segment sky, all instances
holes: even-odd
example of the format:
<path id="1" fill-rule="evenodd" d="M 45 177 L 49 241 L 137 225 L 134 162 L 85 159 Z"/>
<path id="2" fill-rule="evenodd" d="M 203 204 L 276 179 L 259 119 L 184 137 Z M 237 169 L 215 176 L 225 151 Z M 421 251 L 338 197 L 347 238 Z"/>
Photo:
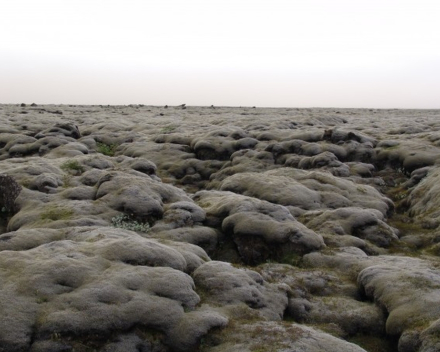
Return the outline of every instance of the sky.
<path id="1" fill-rule="evenodd" d="M 440 108 L 440 0 L 169 0 L 0 0 L 0 103 L 79 104 L 213 105 L 218 106 L 407 108 Z"/>

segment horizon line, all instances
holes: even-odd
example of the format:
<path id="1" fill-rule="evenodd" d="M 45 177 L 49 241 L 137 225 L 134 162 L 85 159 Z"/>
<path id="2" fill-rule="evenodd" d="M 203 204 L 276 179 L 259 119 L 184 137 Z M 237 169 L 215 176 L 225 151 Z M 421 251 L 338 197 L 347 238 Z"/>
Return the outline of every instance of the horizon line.
<path id="1" fill-rule="evenodd" d="M 367 110 L 440 110 L 440 107 L 434 108 L 408 108 L 390 107 L 386 108 L 368 107 L 349 107 L 327 106 L 307 106 L 303 107 L 293 106 L 279 106 L 235 105 L 189 105 L 184 103 L 175 105 L 161 104 L 162 105 L 154 104 L 135 103 L 125 104 L 106 104 L 98 103 L 94 104 L 72 103 L 22 103 L 0 103 L 1 106 L 10 105 L 15 105 L 19 107 L 57 106 L 70 106 L 68 107 L 81 106 L 106 107 L 144 107 L 167 108 L 180 108 L 184 107 L 207 108 L 232 108 L 279 109 L 333 109 L 348 110 L 352 109 Z"/>

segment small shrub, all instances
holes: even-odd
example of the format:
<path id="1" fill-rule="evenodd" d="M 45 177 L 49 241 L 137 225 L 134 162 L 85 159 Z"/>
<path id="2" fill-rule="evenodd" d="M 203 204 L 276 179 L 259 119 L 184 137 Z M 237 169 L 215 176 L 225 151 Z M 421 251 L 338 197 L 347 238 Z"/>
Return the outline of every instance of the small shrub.
<path id="1" fill-rule="evenodd" d="M 301 267 L 302 257 L 300 254 L 292 252 L 288 253 L 285 253 L 279 260 L 280 263 L 287 264 L 298 267 Z"/>
<path id="2" fill-rule="evenodd" d="M 137 221 L 130 216 L 126 214 L 122 214 L 112 218 L 112 226 L 117 227 L 115 228 L 120 228 L 137 232 L 142 232 L 146 233 L 150 231 L 150 225 L 146 222 L 144 223 Z"/>
<path id="3" fill-rule="evenodd" d="M 115 154 L 115 152 L 118 146 L 117 144 L 107 144 L 99 142 L 97 142 L 97 151 L 107 156 L 114 156 Z"/>
<path id="4" fill-rule="evenodd" d="M 70 160 L 65 162 L 61 165 L 61 169 L 65 171 L 73 171 L 76 173 L 83 173 L 85 170 L 83 166 L 76 160 Z"/>

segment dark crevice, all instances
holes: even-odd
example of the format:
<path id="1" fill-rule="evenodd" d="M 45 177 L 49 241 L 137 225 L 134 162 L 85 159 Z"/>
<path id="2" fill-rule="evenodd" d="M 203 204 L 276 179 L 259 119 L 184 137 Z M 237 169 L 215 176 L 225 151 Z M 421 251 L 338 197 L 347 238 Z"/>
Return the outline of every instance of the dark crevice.
<path id="1" fill-rule="evenodd" d="M 0 235 L 7 233 L 8 218 L 2 214 L 0 214 Z M 1 236 L 0 241 L 6 241 L 10 239 L 12 237 L 2 237 Z"/>

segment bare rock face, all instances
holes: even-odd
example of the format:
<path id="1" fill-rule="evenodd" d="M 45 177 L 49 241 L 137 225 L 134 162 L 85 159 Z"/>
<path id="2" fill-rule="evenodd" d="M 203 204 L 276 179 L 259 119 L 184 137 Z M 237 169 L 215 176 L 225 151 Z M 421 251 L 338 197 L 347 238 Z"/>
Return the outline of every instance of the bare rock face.
<path id="1" fill-rule="evenodd" d="M 440 115 L 436 110 L 209 108 L 184 106 L 65 106 L 25 105 L 0 105 L 0 352 L 94 351 L 107 352 L 343 351 L 362 352 L 432 352 L 440 350 L 440 289 L 440 230 L 439 195 Z"/>

